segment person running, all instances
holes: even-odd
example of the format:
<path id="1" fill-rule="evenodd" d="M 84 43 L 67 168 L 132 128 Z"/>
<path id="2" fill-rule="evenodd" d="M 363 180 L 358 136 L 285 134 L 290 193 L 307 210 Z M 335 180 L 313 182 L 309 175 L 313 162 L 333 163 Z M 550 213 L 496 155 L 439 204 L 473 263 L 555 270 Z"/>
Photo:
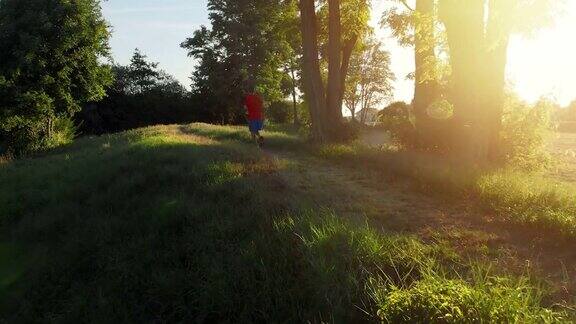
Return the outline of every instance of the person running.
<path id="1" fill-rule="evenodd" d="M 263 101 L 260 95 L 253 91 L 251 91 L 245 95 L 244 101 L 244 105 L 246 109 L 248 124 L 252 139 L 254 141 L 258 144 L 258 146 L 262 147 L 264 140 L 263 136 L 261 136 L 260 132 L 263 128 L 264 124 Z"/>

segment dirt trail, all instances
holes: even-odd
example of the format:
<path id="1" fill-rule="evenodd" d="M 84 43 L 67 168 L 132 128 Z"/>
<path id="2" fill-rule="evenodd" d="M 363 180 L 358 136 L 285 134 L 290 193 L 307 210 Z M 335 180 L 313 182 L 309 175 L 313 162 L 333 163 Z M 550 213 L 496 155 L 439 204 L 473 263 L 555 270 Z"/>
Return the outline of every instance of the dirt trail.
<path id="1" fill-rule="evenodd" d="M 441 201 L 426 194 L 417 191 L 409 180 L 401 179 L 385 179 L 367 170 L 357 170 L 321 159 L 283 152 L 268 152 L 269 155 L 289 166 L 281 170 L 281 175 L 289 188 L 309 198 L 307 203 L 320 207 L 330 208 L 339 214 L 356 221 L 365 222 L 385 232 L 400 232 L 416 235 L 425 241 L 442 242 L 448 244 L 465 257 L 481 258 L 494 263 L 497 269 L 506 269 L 521 273 L 532 271 L 551 282 L 559 290 L 553 302 L 565 301 L 573 304 L 576 294 L 576 249 L 573 249 L 573 243 L 559 241 L 541 232 L 504 224 L 495 220 L 492 216 L 481 211 L 474 203 L 464 200 L 458 203 Z"/>

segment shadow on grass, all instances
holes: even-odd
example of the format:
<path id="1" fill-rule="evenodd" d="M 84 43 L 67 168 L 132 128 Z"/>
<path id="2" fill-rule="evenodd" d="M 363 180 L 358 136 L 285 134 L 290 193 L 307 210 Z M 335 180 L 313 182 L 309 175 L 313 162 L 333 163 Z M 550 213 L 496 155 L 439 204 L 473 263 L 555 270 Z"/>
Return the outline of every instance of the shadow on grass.
<path id="1" fill-rule="evenodd" d="M 567 244 L 576 240 L 576 187 L 545 179 L 538 175 L 503 169 L 481 169 L 467 166 L 454 159 L 418 152 L 390 152 L 368 148 L 361 145 L 329 145 L 319 149 L 316 154 L 326 159 L 357 168 L 362 168 L 377 173 L 384 179 L 408 178 L 417 190 L 452 202 L 465 200 L 476 203 L 479 209 L 496 215 L 494 220 L 501 226 L 507 226 L 513 231 L 515 226 L 520 231 L 529 231 L 543 240 L 547 237 L 563 238 Z"/>
<path id="2" fill-rule="evenodd" d="M 226 140 L 231 140 L 246 143 L 252 143 L 251 137 L 247 128 L 242 126 L 219 126 L 197 123 L 193 124 L 179 126 L 179 130 L 184 133 L 208 137 L 221 141 Z M 306 142 L 297 132 L 293 131 L 286 132 L 284 128 L 279 126 L 276 126 L 268 130 L 264 130 L 262 133 L 265 138 L 265 147 L 268 147 L 278 149 L 301 149 Z"/>
<path id="3" fill-rule="evenodd" d="M 354 228 L 326 212 L 303 212 L 293 203 L 299 199 L 288 191 L 276 174 L 278 166 L 241 144 L 215 142 L 204 138 L 185 138 L 171 128 L 165 127 L 83 140 L 75 145 L 41 158 L 18 161 L 0 169 L 0 214 L 2 243 L 0 247 L 0 318 L 7 322 L 322 322 L 349 322 L 387 320 L 402 322 L 437 320 L 446 314 L 484 319 L 530 319 L 545 315 L 551 318 L 557 315 L 541 310 L 531 291 L 495 284 L 499 291 L 473 287 L 462 281 L 446 281 L 436 272 L 444 253 L 408 237 L 382 236 L 367 228 Z M 464 304 L 458 302 L 458 293 L 464 289 L 473 297 Z M 441 287 L 452 282 L 458 289 L 443 295 Z M 509 307 L 494 308 L 505 297 L 513 301 Z M 434 288 L 433 293 L 417 285 L 408 289 L 421 280 Z M 410 303 L 412 298 L 424 298 L 428 304 Z M 397 291 L 397 299 L 385 298 L 389 291 Z"/>
<path id="4" fill-rule="evenodd" d="M 92 138 L 44 157 L 15 162 L 0 171 L 0 214 L 3 242 L 0 246 L 0 318 L 8 322 L 176 322 L 253 321 L 352 320 L 370 319 L 357 308 L 363 306 L 374 316 L 370 299 L 363 289 L 369 275 L 368 264 L 375 270 L 375 253 L 380 247 L 371 242 L 371 248 L 353 243 L 352 232 L 332 218 L 318 214 L 304 215 L 294 207 L 293 198 L 275 175 L 275 165 L 248 150 L 230 143 L 192 142 L 151 130 L 146 132 Z M 416 268 L 416 261 L 406 258 L 406 269 Z M 359 249 L 364 249 L 362 258 L 356 255 Z"/>

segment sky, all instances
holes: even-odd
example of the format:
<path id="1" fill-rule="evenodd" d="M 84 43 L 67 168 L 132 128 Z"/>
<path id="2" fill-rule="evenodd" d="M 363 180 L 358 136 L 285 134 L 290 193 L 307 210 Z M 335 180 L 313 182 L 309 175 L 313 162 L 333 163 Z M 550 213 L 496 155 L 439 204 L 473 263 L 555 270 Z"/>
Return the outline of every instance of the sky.
<path id="1" fill-rule="evenodd" d="M 186 86 L 190 84 L 189 78 L 194 68 L 194 61 L 187 56 L 187 52 L 179 46 L 186 38 L 192 36 L 193 32 L 203 24 L 208 24 L 208 14 L 206 6 L 206 0 L 110 0 L 102 2 L 103 15 L 112 27 L 112 38 L 110 43 L 113 57 L 116 63 L 123 64 L 128 64 L 135 48 L 139 48 L 152 61 L 160 63 L 160 68 L 171 74 Z"/>
<path id="2" fill-rule="evenodd" d="M 104 16 L 112 26 L 113 31 L 111 45 L 114 60 L 120 64 L 127 64 L 135 48 L 139 48 L 152 61 L 160 63 L 160 67 L 174 76 L 185 85 L 191 84 L 189 78 L 194 68 L 194 61 L 178 45 L 203 24 L 208 26 L 207 0 L 109 0 L 102 3 Z M 508 81 L 520 96 L 529 102 L 534 102 L 544 96 L 556 99 L 561 105 L 567 105 L 576 98 L 576 44 L 572 41 L 576 32 L 576 0 L 568 0 L 563 14 L 556 21 L 555 26 L 540 31 L 530 37 L 514 36 L 510 45 L 507 72 Z M 414 70 L 413 53 L 410 48 L 401 48 L 389 35 L 388 31 L 378 26 L 379 17 L 386 6 L 386 0 L 373 0 L 373 16 L 372 23 L 380 37 L 385 41 L 385 45 L 391 53 L 392 61 L 392 68 L 396 75 L 394 100 L 411 101 L 413 94 L 413 83 L 405 77 Z"/>

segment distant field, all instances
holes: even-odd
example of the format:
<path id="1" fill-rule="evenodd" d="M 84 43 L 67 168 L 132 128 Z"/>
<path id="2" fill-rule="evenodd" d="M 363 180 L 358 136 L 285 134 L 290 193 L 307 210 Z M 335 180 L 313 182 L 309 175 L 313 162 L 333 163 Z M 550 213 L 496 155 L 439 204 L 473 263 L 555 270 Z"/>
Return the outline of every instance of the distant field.
<path id="1" fill-rule="evenodd" d="M 552 155 L 556 163 L 554 164 L 552 169 L 547 175 L 548 177 L 565 182 L 576 183 L 576 132 L 556 132 L 549 141 L 548 150 Z M 389 135 L 387 132 L 380 129 L 373 129 L 375 130 L 364 132 L 360 139 L 362 143 L 371 147 L 378 147 L 389 144 L 391 140 Z"/>
<path id="2" fill-rule="evenodd" d="M 550 141 L 549 150 L 558 163 L 554 166 L 553 170 L 549 173 L 551 177 L 561 181 L 576 183 L 576 133 L 559 132 L 554 134 L 553 138 Z"/>

